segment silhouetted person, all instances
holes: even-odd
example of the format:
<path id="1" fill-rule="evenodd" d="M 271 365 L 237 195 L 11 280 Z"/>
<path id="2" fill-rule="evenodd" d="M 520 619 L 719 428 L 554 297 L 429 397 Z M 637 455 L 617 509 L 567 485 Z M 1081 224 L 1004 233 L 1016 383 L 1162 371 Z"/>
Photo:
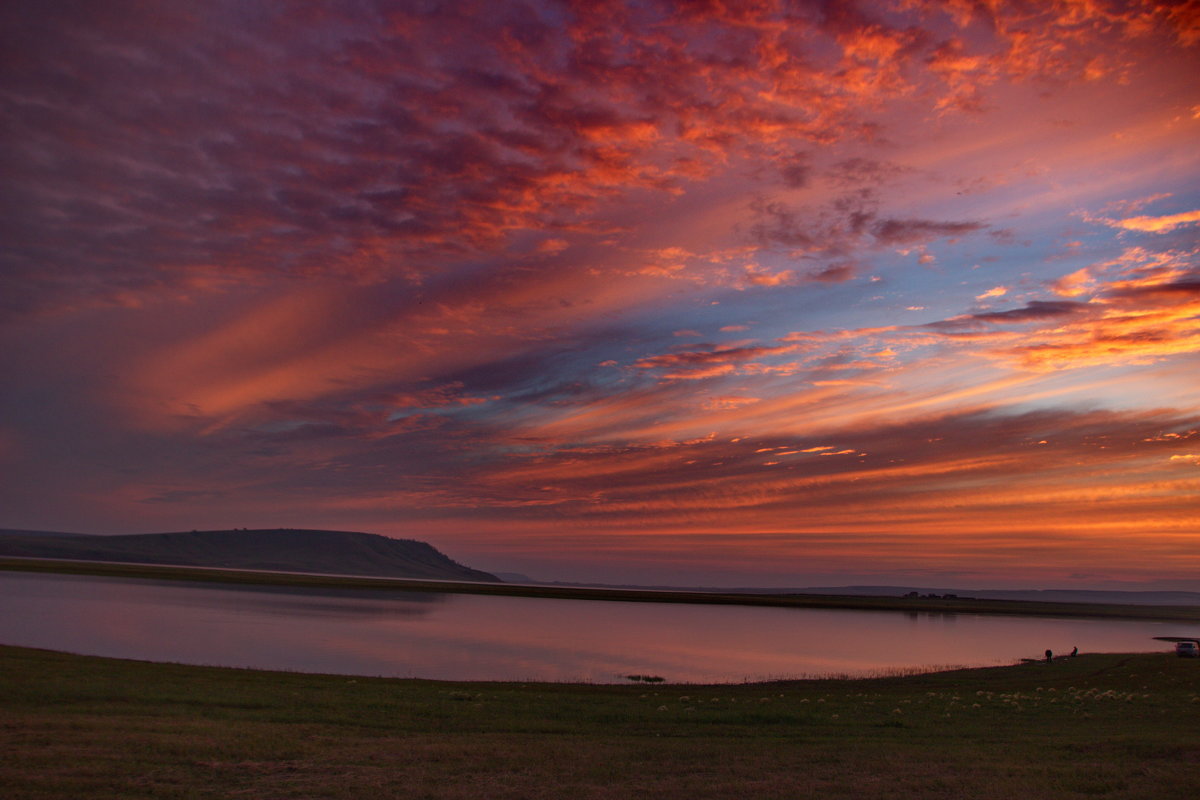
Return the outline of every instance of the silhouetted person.
<path id="1" fill-rule="evenodd" d="M 1052 662 L 1053 654 L 1051 650 L 1047 649 L 1045 652 L 1045 659 L 1047 663 Z"/>
<path id="2" fill-rule="evenodd" d="M 1070 654 L 1071 657 L 1076 657 L 1078 654 L 1078 648 L 1077 646 L 1072 648 L 1072 650 Z"/>

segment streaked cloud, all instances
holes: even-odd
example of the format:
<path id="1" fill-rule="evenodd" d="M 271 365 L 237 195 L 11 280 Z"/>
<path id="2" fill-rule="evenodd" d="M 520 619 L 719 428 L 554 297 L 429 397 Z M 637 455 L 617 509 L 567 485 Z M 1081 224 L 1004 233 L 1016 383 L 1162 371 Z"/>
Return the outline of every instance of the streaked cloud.
<path id="1" fill-rule="evenodd" d="M 1182 226 L 1200 222 L 1200 209 L 1179 214 L 1157 217 L 1139 216 L 1116 221 L 1117 226 L 1124 229 L 1160 233 L 1168 232 Z"/>

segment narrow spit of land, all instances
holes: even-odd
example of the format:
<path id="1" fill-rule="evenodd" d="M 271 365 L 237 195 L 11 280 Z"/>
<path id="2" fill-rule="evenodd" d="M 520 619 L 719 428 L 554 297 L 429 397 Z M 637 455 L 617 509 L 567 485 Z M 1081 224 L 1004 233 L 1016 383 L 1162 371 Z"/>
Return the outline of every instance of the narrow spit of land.
<path id="1" fill-rule="evenodd" d="M 540 800 L 567 797 L 596 800 L 654 797 L 661 800 L 830 797 L 983 800 L 1033 798 L 1154 799 L 1192 796 L 1200 751 L 1200 662 L 1167 654 L 1093 654 L 1044 663 L 888 678 L 725 685 L 628 685 L 461 683 L 252 671 L 115 660 L 0 646 L 0 787 L 10 800 L 243 797 Z"/>
<path id="2" fill-rule="evenodd" d="M 958 598 L 896 597 L 853 595 L 737 593 L 579 587 L 365 577 L 86 561 L 0 557 L 0 570 L 103 576 L 144 579 L 215 582 L 230 584 L 452 593 L 611 601 L 733 605 L 939 613 L 953 613 L 1200 622 L 1200 607 L 1078 603 Z"/>

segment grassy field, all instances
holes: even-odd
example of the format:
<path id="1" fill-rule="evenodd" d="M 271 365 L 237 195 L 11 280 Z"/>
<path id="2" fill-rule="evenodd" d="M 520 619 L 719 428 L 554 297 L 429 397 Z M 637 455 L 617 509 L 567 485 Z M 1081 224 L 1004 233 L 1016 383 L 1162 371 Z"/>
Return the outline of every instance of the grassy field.
<path id="1" fill-rule="evenodd" d="M 1033 616 L 1122 619 L 1137 619 L 1200 622 L 1200 606 L 1104 604 L 957 598 L 898 597 L 851 595 L 722 593 L 717 591 L 676 591 L 440 581 L 288 573 L 177 566 L 6 557 L 0 556 L 0 570 L 105 576 L 161 580 L 196 581 L 248 585 L 273 585 L 294 587 L 435 592 L 614 601 L 732 605 Z"/>
<path id="2" fill-rule="evenodd" d="M 1087 655 L 1055 662 L 891 678 L 707 686 L 460 683 L 278 673 L 112 660 L 0 646 L 0 796 L 7 798 L 487 798 L 491 799 L 758 798 L 1167 798 L 1192 796 L 1200 773 L 1200 662 L 1164 654 Z"/>

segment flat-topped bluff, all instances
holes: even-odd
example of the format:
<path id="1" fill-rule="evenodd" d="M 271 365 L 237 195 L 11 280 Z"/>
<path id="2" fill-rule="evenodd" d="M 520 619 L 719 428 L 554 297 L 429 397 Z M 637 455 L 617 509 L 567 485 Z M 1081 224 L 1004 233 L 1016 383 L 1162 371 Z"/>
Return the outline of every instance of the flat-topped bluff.
<path id="1" fill-rule="evenodd" d="M 293 529 L 224 530 L 114 535 L 69 534 L 27 531 L 0 530 L 0 555 L 40 558 L 130 562 L 154 564 L 357 575 L 384 577 L 500 582 L 496 576 L 457 563 L 426 542 L 358 532 Z"/>

